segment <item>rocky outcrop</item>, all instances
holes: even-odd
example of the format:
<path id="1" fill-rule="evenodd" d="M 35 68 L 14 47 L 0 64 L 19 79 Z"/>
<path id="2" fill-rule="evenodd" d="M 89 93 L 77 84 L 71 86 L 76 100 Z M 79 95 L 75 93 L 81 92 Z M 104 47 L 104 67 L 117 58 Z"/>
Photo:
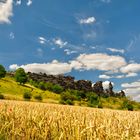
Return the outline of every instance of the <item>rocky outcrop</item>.
<path id="1" fill-rule="evenodd" d="M 125 93 L 122 89 L 119 93 L 116 93 L 116 96 L 119 97 L 125 97 Z"/>
<path id="2" fill-rule="evenodd" d="M 97 93 L 99 96 L 103 96 L 101 95 L 105 92 L 104 91 L 102 83 L 104 82 L 101 81 L 99 81 L 95 83 L 93 87 L 93 92 Z"/>
<path id="3" fill-rule="evenodd" d="M 87 80 L 80 80 L 76 81 L 74 77 L 70 76 L 58 75 L 49 75 L 41 73 L 40 74 L 32 73 L 29 72 L 28 75 L 29 79 L 32 79 L 33 81 L 40 82 L 49 82 L 53 84 L 57 84 L 61 86 L 65 89 L 71 89 L 87 92 L 95 92 L 98 96 L 109 97 L 109 96 L 124 97 L 125 95 L 124 91 L 118 92 L 120 93 L 115 93 L 113 90 L 113 86 L 111 82 L 109 84 L 109 88 L 105 90 L 104 90 L 103 86 L 103 82 L 101 81 L 96 82 L 92 87 L 92 82 Z"/>
<path id="4" fill-rule="evenodd" d="M 92 90 L 92 82 L 87 80 L 80 80 L 75 82 L 76 88 L 77 90 L 81 90 L 87 92 L 93 91 Z"/>

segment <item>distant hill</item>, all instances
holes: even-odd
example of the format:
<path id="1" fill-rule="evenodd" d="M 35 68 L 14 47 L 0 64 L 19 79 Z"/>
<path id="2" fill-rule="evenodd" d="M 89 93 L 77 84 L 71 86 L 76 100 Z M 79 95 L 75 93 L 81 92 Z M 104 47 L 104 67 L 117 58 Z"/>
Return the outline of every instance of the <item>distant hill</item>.
<path id="1" fill-rule="evenodd" d="M 15 81 L 14 77 L 13 79 L 13 73 L 12 75 L 8 73 L 6 77 L 2 79 L 0 79 L 0 99 L 2 94 L 4 97 L 4 99 L 11 100 L 25 100 L 22 96 L 26 93 L 30 93 L 32 96 L 31 101 L 40 101 L 36 98 L 39 94 L 42 98 L 41 102 L 59 104 L 57 103 L 65 104 L 83 106 L 95 107 L 100 108 L 122 109 L 127 110 L 140 110 L 140 103 L 138 103 L 134 101 L 132 101 L 123 95 L 124 96 L 117 96 L 117 93 L 114 92 L 113 89 L 112 85 L 110 83 L 110 89 L 108 89 L 109 91 L 103 91 L 102 90 L 103 94 L 99 89 L 102 89 L 100 81 L 96 83 L 97 90 L 101 92 L 96 92 L 92 89 L 96 89 L 95 88 L 95 86 L 91 86 L 91 90 L 86 90 L 90 87 L 84 85 L 84 83 L 90 83 L 90 81 L 82 80 L 77 81 L 72 78 L 73 77 L 67 76 L 69 77 L 59 76 L 49 76 L 50 78 L 55 81 L 51 83 L 51 81 L 46 81 L 46 77 L 48 77 L 47 75 L 43 76 L 43 74 L 35 74 L 29 75 L 29 72 L 28 75 L 28 81 L 25 85 L 21 85 Z M 73 86 L 71 85 L 73 84 L 80 87 L 76 88 L 65 88 L 71 86 Z M 71 84 L 69 80 L 67 79 L 73 79 L 74 83 Z M 64 86 L 63 86 L 57 82 L 64 83 Z M 107 95 L 107 92 L 109 92 L 113 95 Z M 63 78 L 64 80 L 61 79 Z M 68 82 L 69 84 L 66 83 Z"/>

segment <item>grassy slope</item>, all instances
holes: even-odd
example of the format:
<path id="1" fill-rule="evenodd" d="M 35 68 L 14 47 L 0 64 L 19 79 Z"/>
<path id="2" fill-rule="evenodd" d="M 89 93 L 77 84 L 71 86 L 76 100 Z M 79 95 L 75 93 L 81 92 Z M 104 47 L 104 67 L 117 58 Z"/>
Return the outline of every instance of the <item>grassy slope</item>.
<path id="1" fill-rule="evenodd" d="M 23 94 L 26 92 L 31 92 L 33 96 L 40 94 L 42 94 L 43 98 L 43 101 L 46 102 L 58 103 L 59 99 L 60 96 L 57 94 L 53 93 L 49 91 L 45 91 L 45 92 L 41 90 L 31 86 L 32 85 L 25 84 L 25 86 L 19 85 L 19 84 L 15 82 L 15 80 L 9 77 L 5 77 L 4 79 L 0 79 L 0 93 L 2 93 L 6 98 L 7 99 L 22 100 L 23 100 Z M 32 100 L 34 100 L 33 98 Z"/>
<path id="2" fill-rule="evenodd" d="M 7 76 L 3 79 L 0 79 L 0 93 L 2 93 L 5 97 L 6 99 L 13 100 L 24 100 L 23 98 L 23 94 L 26 92 L 31 92 L 33 96 L 41 94 L 43 98 L 43 102 L 54 103 L 59 103 L 60 97 L 60 95 L 49 91 L 43 91 L 28 84 L 23 85 L 19 85 L 15 80 Z M 120 98 L 111 97 L 109 98 L 102 98 L 100 99 L 102 103 L 103 107 L 104 108 L 121 109 L 121 107 L 125 99 L 124 98 L 118 99 Z M 75 101 L 75 105 L 82 106 L 87 106 L 87 102 L 83 101 Z M 140 103 L 133 102 L 133 107 L 134 105 L 135 110 L 139 110 L 140 108 Z M 32 101 L 35 101 L 34 97 L 33 99 L 32 97 Z"/>

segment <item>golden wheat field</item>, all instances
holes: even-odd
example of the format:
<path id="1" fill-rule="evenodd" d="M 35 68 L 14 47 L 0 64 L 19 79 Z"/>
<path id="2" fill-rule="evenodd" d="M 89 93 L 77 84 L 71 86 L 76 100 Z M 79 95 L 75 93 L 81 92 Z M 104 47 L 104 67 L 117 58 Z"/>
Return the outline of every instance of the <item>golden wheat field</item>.
<path id="1" fill-rule="evenodd" d="M 76 107 L 68 106 L 58 105 L 39 103 L 28 102 L 14 101 L 0 101 L 0 140 L 140 140 L 140 112 L 119 111 L 103 109 L 97 109 L 82 107 L 74 106 Z"/>

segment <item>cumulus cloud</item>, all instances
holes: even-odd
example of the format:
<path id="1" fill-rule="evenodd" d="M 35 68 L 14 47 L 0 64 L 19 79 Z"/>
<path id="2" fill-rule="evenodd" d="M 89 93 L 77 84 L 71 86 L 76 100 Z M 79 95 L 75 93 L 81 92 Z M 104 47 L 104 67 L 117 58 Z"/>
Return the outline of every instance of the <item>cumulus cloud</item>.
<path id="1" fill-rule="evenodd" d="M 21 5 L 21 0 L 17 0 L 16 3 L 16 5 Z"/>
<path id="2" fill-rule="evenodd" d="M 137 82 L 127 83 L 123 83 L 121 86 L 123 87 L 126 94 L 131 97 L 135 100 L 138 101 L 140 101 L 140 81 L 135 81 Z"/>
<path id="3" fill-rule="evenodd" d="M 109 85 L 110 81 L 104 81 L 103 83 L 103 87 L 104 89 L 108 89 L 109 87 Z M 113 84 L 115 83 L 111 82 L 113 86 L 115 85 Z"/>
<path id="4" fill-rule="evenodd" d="M 77 62 L 81 64 L 77 66 L 79 67 L 75 66 L 75 69 L 79 69 L 80 67 L 80 69 L 91 70 L 95 70 L 108 71 L 112 71 L 120 68 L 125 65 L 126 65 L 126 62 L 124 58 L 120 56 L 116 56 L 110 55 L 99 53 L 96 53 L 92 54 L 82 54 L 75 59 L 77 60 L 74 60 L 70 63 L 75 63 Z M 82 65 L 81 66 L 81 67 L 78 66 Z"/>
<path id="5" fill-rule="evenodd" d="M 57 39 L 53 39 L 54 44 L 60 47 L 61 48 L 62 48 L 68 44 L 68 42 L 64 41 L 60 38 L 55 38 Z"/>
<path id="6" fill-rule="evenodd" d="M 136 88 L 140 87 L 140 81 L 136 81 L 138 82 L 127 83 L 123 83 L 121 86 L 124 88 Z"/>
<path id="7" fill-rule="evenodd" d="M 96 21 L 95 17 L 87 17 L 89 18 L 81 19 L 80 18 L 79 23 L 82 24 L 92 24 Z"/>
<path id="8" fill-rule="evenodd" d="M 69 64 L 67 63 L 58 62 L 57 60 L 54 60 L 50 63 L 42 63 L 44 64 L 39 63 L 35 63 L 24 65 L 19 66 L 15 64 L 10 66 L 9 68 L 12 70 L 16 69 L 15 70 L 20 67 L 22 68 L 27 72 L 31 72 L 38 73 L 42 72 L 43 73 L 56 75 L 60 74 L 69 73 L 71 70 L 71 68 Z"/>
<path id="9" fill-rule="evenodd" d="M 12 12 L 13 7 L 12 2 L 13 4 L 13 0 L 9 0 L 2 2 L 1 0 L 0 3 L 0 23 L 11 23 L 10 19 L 9 19 L 13 14 L 13 10 Z"/>
<path id="10" fill-rule="evenodd" d="M 122 54 L 126 51 L 122 49 L 109 48 L 106 49 L 112 52 L 115 52 L 122 53 Z"/>
<path id="11" fill-rule="evenodd" d="M 99 78 L 102 79 L 109 79 L 113 77 L 106 75 L 102 74 L 104 75 L 99 75 Z"/>
<path id="12" fill-rule="evenodd" d="M 9 69 L 13 71 L 14 71 L 20 67 L 16 64 L 13 64 L 9 66 Z"/>
<path id="13" fill-rule="evenodd" d="M 125 76 L 128 77 L 135 77 L 139 74 L 135 73 L 129 73 Z"/>
<path id="14" fill-rule="evenodd" d="M 140 71 L 140 64 L 136 63 L 131 63 L 133 64 L 129 64 L 121 68 L 120 71 L 123 73 L 135 73 Z"/>
<path id="15" fill-rule="evenodd" d="M 32 4 L 32 0 L 28 0 L 26 4 L 28 5 L 26 6 L 30 6 Z"/>

